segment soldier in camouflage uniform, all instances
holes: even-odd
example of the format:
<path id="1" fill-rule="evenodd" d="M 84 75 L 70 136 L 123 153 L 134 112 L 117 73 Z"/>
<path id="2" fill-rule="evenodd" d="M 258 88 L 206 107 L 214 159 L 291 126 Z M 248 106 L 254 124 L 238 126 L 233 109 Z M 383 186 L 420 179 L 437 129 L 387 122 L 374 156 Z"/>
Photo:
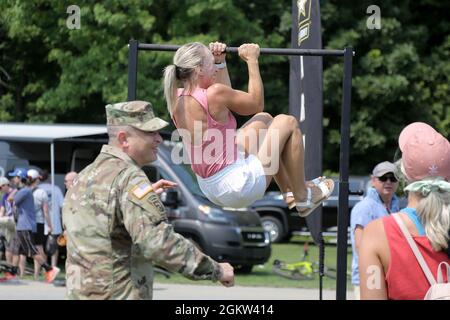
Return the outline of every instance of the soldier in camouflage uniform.
<path id="1" fill-rule="evenodd" d="M 175 272 L 179 272 L 190 279 L 209 279 L 220 282 L 225 286 L 232 286 L 234 282 L 233 268 L 227 263 L 217 263 L 197 249 L 191 242 L 175 232 L 167 220 L 165 209 L 155 191 L 165 187 L 173 187 L 174 183 L 162 179 L 152 185 L 140 167 L 156 160 L 157 148 L 162 139 L 157 131 L 169 124 L 154 116 L 150 102 L 133 101 L 106 106 L 109 144 L 104 145 L 97 159 L 80 173 L 72 188 L 66 194 L 63 210 L 63 219 L 67 232 L 66 286 L 68 299 L 152 299 L 153 271 L 152 262 Z"/>

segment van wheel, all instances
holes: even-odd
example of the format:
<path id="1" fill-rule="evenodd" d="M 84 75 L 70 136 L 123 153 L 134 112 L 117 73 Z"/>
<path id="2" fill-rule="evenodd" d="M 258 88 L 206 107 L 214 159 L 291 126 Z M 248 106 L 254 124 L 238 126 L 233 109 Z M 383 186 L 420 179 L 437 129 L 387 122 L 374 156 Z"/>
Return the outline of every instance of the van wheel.
<path id="1" fill-rule="evenodd" d="M 277 243 L 281 242 L 283 238 L 284 230 L 282 223 L 280 220 L 272 216 L 262 216 L 261 219 L 262 225 L 265 231 L 268 231 L 270 235 L 270 239 L 272 243 Z"/>

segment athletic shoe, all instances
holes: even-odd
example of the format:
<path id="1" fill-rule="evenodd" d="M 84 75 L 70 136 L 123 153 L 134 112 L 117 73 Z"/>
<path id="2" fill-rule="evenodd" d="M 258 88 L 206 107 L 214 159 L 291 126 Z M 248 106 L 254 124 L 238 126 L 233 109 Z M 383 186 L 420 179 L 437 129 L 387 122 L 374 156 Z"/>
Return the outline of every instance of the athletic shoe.
<path id="1" fill-rule="evenodd" d="M 17 276 L 9 272 L 5 272 L 5 279 L 8 280 L 12 280 L 17 278 Z"/>
<path id="2" fill-rule="evenodd" d="M 45 278 L 47 283 L 49 283 L 53 282 L 53 281 L 59 273 L 60 271 L 60 269 L 56 267 L 52 267 L 52 269 L 46 272 L 45 273 Z"/>

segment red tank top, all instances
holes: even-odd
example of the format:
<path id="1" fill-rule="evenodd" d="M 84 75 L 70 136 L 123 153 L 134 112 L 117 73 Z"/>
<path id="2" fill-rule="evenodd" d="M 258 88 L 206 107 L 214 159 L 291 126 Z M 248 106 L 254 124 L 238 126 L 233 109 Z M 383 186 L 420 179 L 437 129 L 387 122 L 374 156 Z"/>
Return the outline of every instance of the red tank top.
<path id="1" fill-rule="evenodd" d="M 194 145 L 190 142 L 195 139 L 191 136 L 191 141 L 182 140 L 190 160 L 192 169 L 197 175 L 203 178 L 209 177 L 220 171 L 225 167 L 235 162 L 237 158 L 237 147 L 235 139 L 237 126 L 236 119 L 230 111 L 228 120 L 224 125 L 213 119 L 209 113 L 206 89 L 197 87 L 192 93 L 187 93 L 186 90 L 179 88 L 177 92 L 177 96 L 189 95 L 195 99 L 202 107 L 205 111 L 207 116 L 207 129 L 203 134 L 201 145 Z M 175 118 L 173 118 L 174 123 L 178 128 Z"/>
<path id="2" fill-rule="evenodd" d="M 395 300 L 419 300 L 423 299 L 430 286 L 428 281 L 399 227 L 392 216 L 383 217 L 383 223 L 390 250 L 390 261 L 386 275 L 387 291 L 388 299 Z M 424 258 L 433 275 L 436 280 L 437 268 L 440 262 L 445 261 L 450 263 L 450 259 L 444 251 L 435 252 L 426 236 L 412 236 L 416 244 Z"/>

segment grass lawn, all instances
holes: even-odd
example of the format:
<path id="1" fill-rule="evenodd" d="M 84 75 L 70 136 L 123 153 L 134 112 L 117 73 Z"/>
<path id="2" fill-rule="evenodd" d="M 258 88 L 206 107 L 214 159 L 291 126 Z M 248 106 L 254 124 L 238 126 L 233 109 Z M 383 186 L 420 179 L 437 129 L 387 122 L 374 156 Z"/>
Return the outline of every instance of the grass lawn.
<path id="1" fill-rule="evenodd" d="M 300 261 L 303 255 L 303 247 L 306 237 L 293 237 L 290 242 L 279 244 L 272 244 L 272 253 L 268 262 L 263 265 L 259 265 L 255 266 L 250 274 L 241 274 L 237 273 L 235 279 L 235 285 L 246 286 L 259 286 L 282 287 L 309 288 L 319 288 L 319 277 L 317 273 L 313 280 L 293 280 L 287 279 L 273 273 L 272 270 L 273 261 L 277 259 L 286 262 L 293 262 Z M 178 274 L 174 274 L 168 279 L 157 273 L 154 281 L 164 283 L 201 284 L 209 284 L 213 285 L 213 283 L 208 281 L 202 281 L 198 282 L 189 280 Z M 337 247 L 334 245 L 326 245 L 325 250 L 325 266 L 336 267 L 336 258 Z M 307 260 L 313 262 L 319 260 L 319 254 L 318 247 L 311 241 L 309 245 L 309 255 Z M 323 285 L 324 289 L 336 289 L 336 280 L 323 277 Z M 348 248 L 347 262 L 348 270 L 351 271 L 351 247 Z M 346 287 L 351 288 L 350 278 Z"/>
<path id="2" fill-rule="evenodd" d="M 308 238 L 304 237 L 294 236 L 289 243 L 276 244 L 272 244 L 272 252 L 269 261 L 263 265 L 256 265 L 250 274 L 241 274 L 237 273 L 235 279 L 235 285 L 244 286 L 258 286 L 281 287 L 308 288 L 319 288 L 319 277 L 317 273 L 312 280 L 291 280 L 277 275 L 272 271 L 273 261 L 277 259 L 286 262 L 296 262 L 301 260 L 305 241 L 308 241 Z M 176 273 L 171 275 L 169 280 L 162 275 L 157 273 L 155 277 L 155 282 L 166 283 L 217 285 L 209 281 L 192 281 Z M 325 266 L 336 267 L 336 258 L 337 247 L 334 245 L 326 245 L 325 250 Z M 309 238 L 309 253 L 307 260 L 311 262 L 318 262 L 319 252 L 317 247 Z M 323 277 L 323 289 L 336 289 L 336 280 L 325 277 Z M 347 269 L 351 271 L 351 247 L 348 247 L 347 264 Z M 63 262 L 60 264 L 61 272 L 57 278 L 64 279 L 65 275 Z M 23 279 L 30 280 L 35 279 L 32 275 L 26 275 Z M 351 288 L 350 278 L 348 279 L 347 288 Z M 43 281 L 45 277 L 41 276 L 39 280 Z M 32 263 L 27 266 L 32 268 Z"/>

